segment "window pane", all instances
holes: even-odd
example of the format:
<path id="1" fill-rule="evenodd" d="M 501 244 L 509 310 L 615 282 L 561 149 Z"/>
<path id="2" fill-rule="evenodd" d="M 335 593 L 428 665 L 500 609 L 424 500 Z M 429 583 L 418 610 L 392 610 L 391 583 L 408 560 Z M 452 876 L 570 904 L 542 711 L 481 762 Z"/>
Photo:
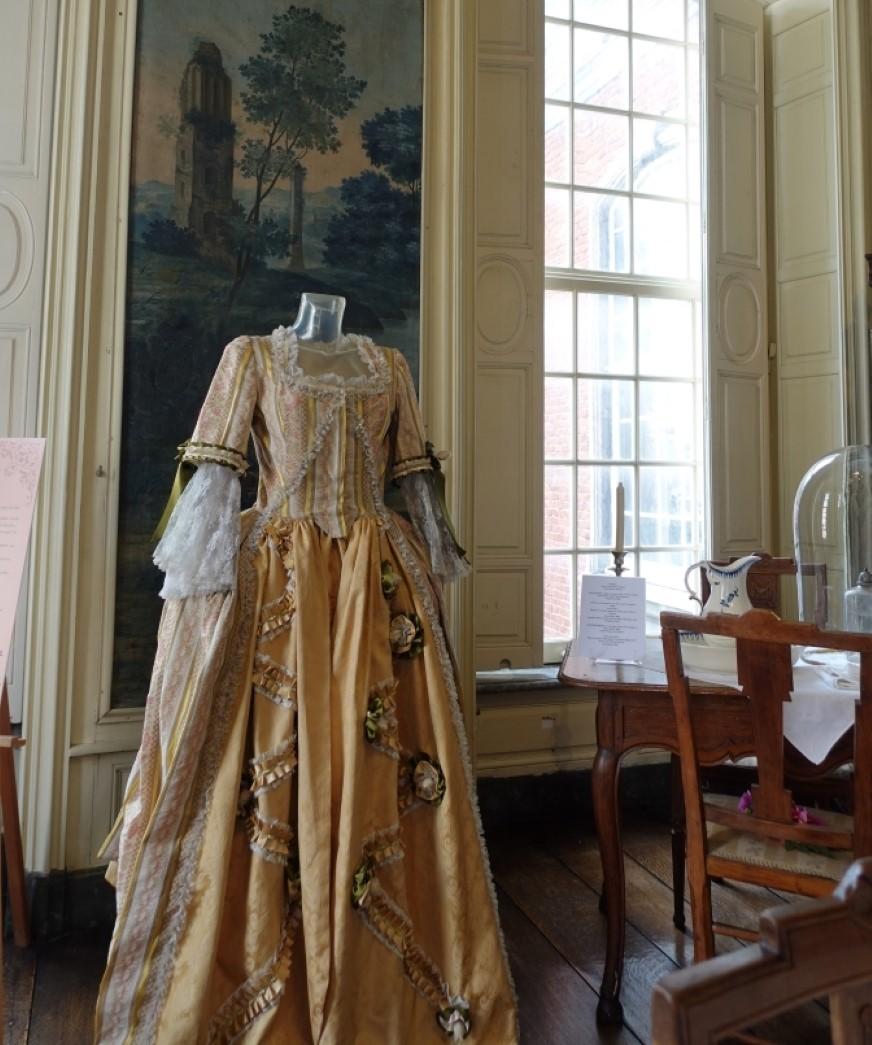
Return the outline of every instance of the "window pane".
<path id="1" fill-rule="evenodd" d="M 576 185 L 623 190 L 628 189 L 629 145 L 629 121 L 627 117 L 584 110 L 576 108 L 574 135 L 574 180 Z"/>
<path id="2" fill-rule="evenodd" d="M 685 204 L 634 199 L 634 270 L 640 274 L 682 279 L 687 277 L 687 242 L 686 211 Z"/>
<path id="3" fill-rule="evenodd" d="M 570 179 L 570 133 L 571 115 L 569 107 L 546 104 L 544 126 L 545 160 L 545 180 L 568 183 Z"/>
<path id="4" fill-rule="evenodd" d="M 573 632 L 573 605 L 572 558 L 568 555 L 546 555 L 544 561 L 544 641 L 569 640 Z"/>
<path id="5" fill-rule="evenodd" d="M 629 268 L 628 247 L 629 204 L 628 198 L 577 191 L 574 196 L 574 223 L 573 234 L 574 268 L 598 271 L 626 272 Z"/>
<path id="6" fill-rule="evenodd" d="M 577 412 L 577 454 L 579 459 L 617 460 L 632 458 L 633 453 L 634 432 L 633 413 L 633 383 L 628 381 L 584 379 L 578 381 Z"/>
<path id="7" fill-rule="evenodd" d="M 545 379 L 544 402 L 544 443 L 546 459 L 566 460 L 572 457 L 573 384 L 572 378 L 555 378 L 549 377 Z"/>
<path id="8" fill-rule="evenodd" d="M 571 80 L 570 61 L 570 27 L 550 22 L 545 25 L 545 97 L 557 100 L 569 101 Z"/>
<path id="9" fill-rule="evenodd" d="M 628 105 L 629 73 L 628 37 L 597 33 L 591 30 L 575 29 L 574 75 L 574 99 L 576 103 L 626 109 Z M 548 60 L 546 52 L 546 70 Z"/>
<path id="10" fill-rule="evenodd" d="M 546 188 L 544 216 L 545 220 L 544 237 L 544 253 L 546 266 L 555 267 L 570 267 L 570 236 L 571 228 L 570 205 L 570 190 Z"/>
<path id="11" fill-rule="evenodd" d="M 693 125 L 688 128 L 688 198 L 698 204 L 701 198 L 701 159 L 700 130 L 698 125 Z"/>
<path id="12" fill-rule="evenodd" d="M 646 631 L 650 634 L 657 634 L 659 630 L 659 614 L 664 608 L 682 612 L 692 612 L 684 582 L 684 578 L 687 568 L 700 557 L 694 549 L 672 551 L 641 553 L 641 575 L 646 578 L 646 590 L 647 616 Z"/>
<path id="13" fill-rule="evenodd" d="M 572 523 L 572 488 L 573 470 L 571 466 L 547 465 L 545 469 L 544 496 L 544 546 L 546 550 L 571 548 L 573 544 Z"/>
<path id="14" fill-rule="evenodd" d="M 687 158 L 686 135 L 684 126 L 677 124 L 638 118 L 633 120 L 633 174 L 635 191 L 655 195 L 687 198 Z"/>
<path id="15" fill-rule="evenodd" d="M 544 295 L 544 370 L 572 372 L 573 364 L 572 336 L 573 336 L 572 321 L 573 296 L 571 292 L 547 290 Z"/>
<path id="16" fill-rule="evenodd" d="M 639 469 L 640 497 L 639 525 L 640 529 L 640 545 L 657 546 L 695 543 L 699 538 L 695 518 L 695 508 L 694 471 L 692 467 L 669 466 L 644 466 Z"/>
<path id="17" fill-rule="evenodd" d="M 578 294 L 578 367 L 580 371 L 591 373 L 632 373 L 634 369 L 633 358 L 633 298 L 628 295 Z"/>
<path id="18" fill-rule="evenodd" d="M 570 6 L 572 0 L 545 0 L 545 16 L 569 19 L 571 11 Z"/>
<path id="19" fill-rule="evenodd" d="M 684 0 L 633 0 L 633 32 L 661 37 L 683 40 L 685 27 L 684 8 Z"/>
<path id="20" fill-rule="evenodd" d="M 698 42 L 700 34 L 700 7 L 699 0 L 688 0 L 687 13 L 687 38 L 689 42 Z"/>
<path id="21" fill-rule="evenodd" d="M 575 0 L 574 11 L 574 17 L 577 22 L 582 22 L 615 29 L 628 29 L 628 19 L 627 0 Z"/>
<path id="22" fill-rule="evenodd" d="M 633 106 L 636 111 L 649 114 L 683 118 L 685 113 L 685 52 L 683 47 L 641 40 L 633 40 Z"/>
<path id="23" fill-rule="evenodd" d="M 693 315 L 692 301 L 655 298 L 639 298 L 639 372 L 648 375 L 669 377 L 694 375 Z"/>
<path id="24" fill-rule="evenodd" d="M 577 547 L 614 547 L 616 538 L 615 501 L 615 493 L 618 482 L 623 482 L 625 490 L 625 511 L 624 540 L 626 545 L 632 545 L 634 541 L 633 520 L 634 516 L 633 471 L 631 467 L 579 466 L 577 480 L 577 531 L 576 535 Z"/>
<path id="25" fill-rule="evenodd" d="M 689 273 L 691 278 L 696 279 L 701 278 L 702 268 L 702 241 L 700 221 L 700 207 L 691 205 L 689 209 L 689 223 L 688 227 L 689 247 Z"/>
<path id="26" fill-rule="evenodd" d="M 644 460 L 677 461 L 692 461 L 694 457 L 693 448 L 694 423 L 693 388 L 692 383 L 656 382 L 641 381 L 639 385 L 639 408 L 640 458 Z"/>
<path id="27" fill-rule="evenodd" d="M 701 53 L 695 47 L 687 50 L 687 96 L 686 100 L 687 108 L 687 119 L 698 124 L 700 120 L 701 99 L 700 88 L 701 66 Z"/>

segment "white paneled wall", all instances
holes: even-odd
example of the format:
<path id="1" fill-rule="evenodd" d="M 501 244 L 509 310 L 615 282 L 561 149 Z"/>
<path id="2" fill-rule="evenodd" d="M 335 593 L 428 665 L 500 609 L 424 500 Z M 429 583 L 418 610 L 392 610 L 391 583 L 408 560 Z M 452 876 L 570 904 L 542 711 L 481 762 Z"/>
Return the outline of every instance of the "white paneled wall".
<path id="1" fill-rule="evenodd" d="M 477 668 L 528 666 L 542 661 L 541 483 L 543 368 L 542 350 L 543 48 L 541 43 L 544 24 L 542 0 L 478 0 L 475 162 L 476 193 L 475 388 L 475 627 Z"/>
<path id="2" fill-rule="evenodd" d="M 777 415 L 779 520 L 777 541 L 780 553 L 792 553 L 792 512 L 794 493 L 804 472 L 817 459 L 845 442 L 843 330 L 845 321 L 842 304 L 839 187 L 836 144 L 837 118 L 834 82 L 833 16 L 831 0 L 779 0 L 767 10 L 771 76 L 771 144 L 777 362 Z"/>
<path id="3" fill-rule="evenodd" d="M 755 0 L 713 0 L 708 4 L 706 36 L 708 253 L 707 302 L 709 321 L 709 387 L 712 452 L 711 487 L 712 551 L 718 557 L 734 556 L 770 545 L 767 284 L 763 10 Z"/>
<path id="4" fill-rule="evenodd" d="M 42 320 L 49 185 L 54 60 L 57 0 L 3 0 L 0 16 L 0 222 L 0 437 L 37 435 L 37 400 L 42 344 Z M 24 685 L 24 657 L 28 600 L 26 580 L 16 619 L 17 623 L 8 672 L 13 722 L 21 719 Z"/>

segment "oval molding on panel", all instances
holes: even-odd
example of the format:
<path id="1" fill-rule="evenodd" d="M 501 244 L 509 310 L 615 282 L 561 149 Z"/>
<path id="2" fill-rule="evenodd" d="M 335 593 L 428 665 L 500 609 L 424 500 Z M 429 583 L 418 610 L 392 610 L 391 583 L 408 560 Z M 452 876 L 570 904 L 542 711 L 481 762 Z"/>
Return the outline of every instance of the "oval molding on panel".
<path id="1" fill-rule="evenodd" d="M 477 281 L 476 306 L 478 331 L 483 342 L 482 349 L 494 354 L 502 354 L 511 350 L 515 342 L 523 332 L 527 316 L 527 288 L 523 270 L 513 258 L 502 256 L 489 258 L 480 268 Z"/>
<path id="2" fill-rule="evenodd" d="M 719 318 L 721 347 L 725 355 L 732 361 L 739 364 L 749 363 L 761 348 L 763 337 L 762 308 L 757 289 L 744 274 L 734 273 L 725 278 L 719 289 Z"/>
<path id="3" fill-rule="evenodd" d="M 34 237 L 32 224 L 26 208 L 19 198 L 7 190 L 0 190 L 0 309 L 7 307 L 20 296 L 28 282 L 31 272 L 34 253 Z"/>

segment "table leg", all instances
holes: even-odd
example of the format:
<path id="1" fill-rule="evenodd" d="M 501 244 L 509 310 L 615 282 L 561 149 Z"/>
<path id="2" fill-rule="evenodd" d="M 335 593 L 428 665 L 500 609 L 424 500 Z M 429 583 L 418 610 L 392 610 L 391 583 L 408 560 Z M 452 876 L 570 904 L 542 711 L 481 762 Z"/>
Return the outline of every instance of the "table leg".
<path id="1" fill-rule="evenodd" d="M 625 926 L 625 890 L 623 860 L 621 848 L 618 791 L 620 757 L 612 750 L 600 747 L 595 758 L 592 775 L 592 788 L 595 819 L 603 871 L 603 894 L 605 898 L 607 929 L 605 965 L 597 1010 L 597 1022 L 604 1024 L 623 1024 L 623 1013 L 619 997 L 623 965 Z"/>
<path id="2" fill-rule="evenodd" d="M 671 757 L 671 838 L 674 906 L 673 918 L 674 926 L 683 932 L 686 927 L 684 903 L 686 834 L 683 789 L 681 775 L 681 760 L 674 753 Z"/>

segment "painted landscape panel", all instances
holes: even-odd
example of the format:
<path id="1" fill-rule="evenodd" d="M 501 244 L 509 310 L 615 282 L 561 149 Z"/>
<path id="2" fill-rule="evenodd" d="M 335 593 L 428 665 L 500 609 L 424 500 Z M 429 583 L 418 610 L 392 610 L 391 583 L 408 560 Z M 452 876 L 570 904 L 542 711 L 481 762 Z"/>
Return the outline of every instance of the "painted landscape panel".
<path id="1" fill-rule="evenodd" d="M 423 0 L 311 0 L 306 5 L 268 0 L 188 0 L 182 7 L 170 0 L 139 0 L 132 148 L 115 634 L 112 706 L 133 707 L 145 704 L 161 604 L 157 596 L 162 576 L 152 564 L 152 535 L 172 483 L 176 447 L 188 437 L 224 344 L 241 333 L 263 333 L 292 322 L 303 290 L 346 296 L 345 330 L 370 334 L 378 343 L 402 349 L 417 377 L 419 340 L 419 285 L 423 40 Z"/>

